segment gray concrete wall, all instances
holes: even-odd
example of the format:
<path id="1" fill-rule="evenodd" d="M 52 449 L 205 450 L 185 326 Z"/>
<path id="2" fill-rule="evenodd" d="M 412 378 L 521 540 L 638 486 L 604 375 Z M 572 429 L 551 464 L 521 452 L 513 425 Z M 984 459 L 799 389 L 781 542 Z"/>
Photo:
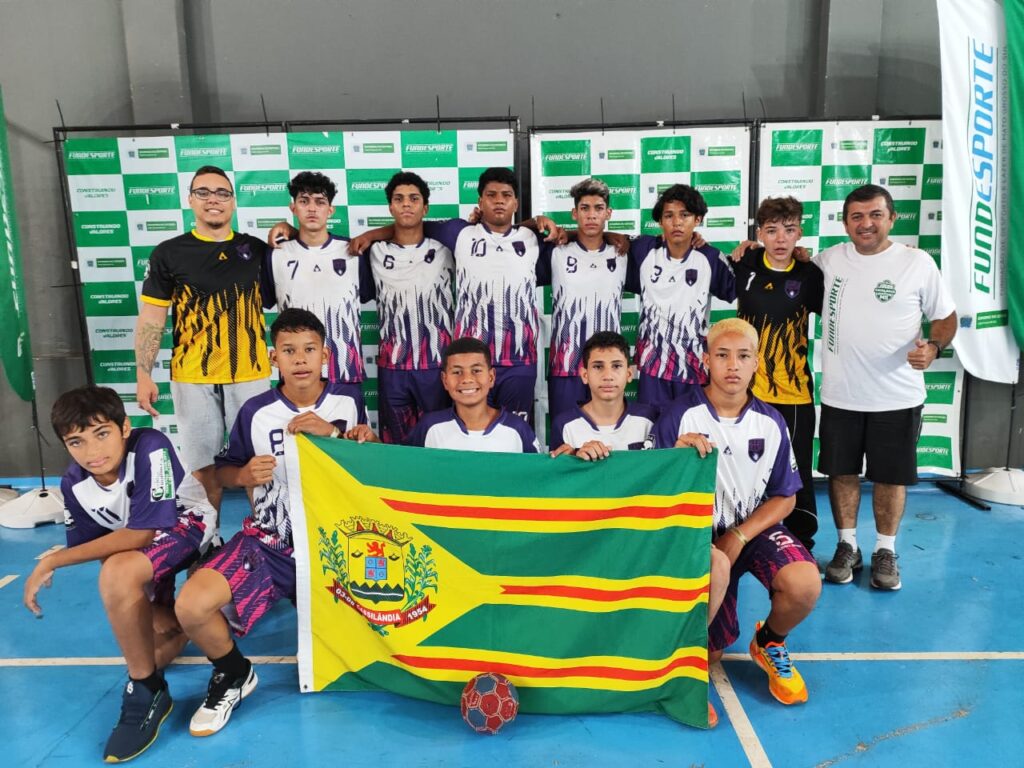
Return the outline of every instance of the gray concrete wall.
<path id="1" fill-rule="evenodd" d="M 56 393 L 84 381 L 84 365 L 50 128 L 59 122 L 54 99 L 59 100 L 68 125 L 261 120 L 263 93 L 271 120 L 425 116 L 433 114 L 437 95 L 447 115 L 518 114 L 528 126 L 534 104 L 538 124 L 598 122 L 602 96 L 607 122 L 669 119 L 673 93 L 678 119 L 738 118 L 747 117 L 938 114 L 941 108 L 935 0 L 831 0 L 741 0 L 712 3 L 705 0 L 419 0 L 294 0 L 284 3 L 261 0 L 81 0 L 0 2 L 0 84 L 4 89 L 41 410 L 44 420 Z M 981 383 L 972 389 L 968 463 L 975 467 L 1001 463 L 1009 434 L 1009 388 Z M 37 472 L 29 408 L 0 379 L 0 407 L 6 427 L 0 435 L 0 477 Z M 67 458 L 44 427 L 46 472 L 59 475 Z M 1021 463 L 1020 417 L 1013 421 L 1014 463 Z"/>

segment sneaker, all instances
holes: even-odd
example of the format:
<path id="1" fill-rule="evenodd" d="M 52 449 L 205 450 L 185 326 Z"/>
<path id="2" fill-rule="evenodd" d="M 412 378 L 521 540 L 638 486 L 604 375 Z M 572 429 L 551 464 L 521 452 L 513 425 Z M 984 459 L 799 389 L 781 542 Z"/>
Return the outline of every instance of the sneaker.
<path id="1" fill-rule="evenodd" d="M 757 644 L 756 632 L 761 628 L 763 622 L 756 622 L 755 635 L 750 644 L 749 651 L 752 658 L 768 675 L 770 692 L 778 701 L 786 705 L 806 702 L 808 698 L 806 686 L 800 674 L 793 665 L 789 657 L 788 651 L 784 643 L 769 643 L 763 647 Z"/>
<path id="2" fill-rule="evenodd" d="M 190 722 L 190 732 L 192 736 L 203 737 L 213 735 L 221 730 L 227 723 L 233 711 L 245 697 L 254 690 L 259 681 L 251 663 L 247 674 L 233 681 L 226 680 L 224 674 L 214 670 L 209 683 L 207 696 L 202 706 L 195 712 Z"/>
<path id="3" fill-rule="evenodd" d="M 137 756 L 147 749 L 157 738 L 161 725 L 172 710 L 173 704 L 169 691 L 166 687 L 154 694 L 143 684 L 129 680 L 123 693 L 120 717 L 109 738 L 104 749 L 104 761 L 110 763 L 127 761 Z"/>
<path id="4" fill-rule="evenodd" d="M 715 728 L 718 724 L 718 716 L 716 711 L 711 702 L 709 700 L 708 705 L 708 728 L 711 729 Z"/>
<path id="5" fill-rule="evenodd" d="M 875 589 L 895 591 L 901 589 L 901 583 L 899 571 L 896 561 L 898 557 L 892 550 L 883 548 L 873 553 L 871 561 L 871 574 L 870 585 Z"/>
<path id="6" fill-rule="evenodd" d="M 840 541 L 837 546 L 834 556 L 825 569 L 824 576 L 825 580 L 838 584 L 850 583 L 853 579 L 853 572 L 860 570 L 863 566 L 861 551 L 855 549 L 848 543 Z"/>

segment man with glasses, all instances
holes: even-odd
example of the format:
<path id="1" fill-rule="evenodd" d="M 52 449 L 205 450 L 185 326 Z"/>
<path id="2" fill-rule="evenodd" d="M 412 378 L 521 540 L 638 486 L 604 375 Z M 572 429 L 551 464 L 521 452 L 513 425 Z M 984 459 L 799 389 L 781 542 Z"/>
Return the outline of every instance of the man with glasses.
<path id="1" fill-rule="evenodd" d="M 232 426 L 241 403 L 267 389 L 270 371 L 260 288 L 260 273 L 267 246 L 261 240 L 232 230 L 235 203 L 232 185 L 224 170 L 214 166 L 200 167 L 190 183 L 189 202 L 195 217 L 195 229 L 161 243 L 153 250 L 142 289 L 140 311 L 135 336 L 138 406 L 157 418 L 158 389 L 152 377 L 169 309 L 172 313 L 173 347 L 170 369 L 171 389 L 180 437 L 180 455 L 187 469 L 202 483 L 213 506 L 219 510 L 222 492 L 214 476 L 214 457 L 224 448 L 226 431 Z"/>

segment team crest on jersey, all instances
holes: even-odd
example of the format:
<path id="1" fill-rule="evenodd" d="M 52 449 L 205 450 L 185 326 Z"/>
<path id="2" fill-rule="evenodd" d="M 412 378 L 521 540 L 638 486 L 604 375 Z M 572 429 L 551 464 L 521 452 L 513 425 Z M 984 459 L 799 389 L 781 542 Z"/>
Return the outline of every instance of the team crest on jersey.
<path id="1" fill-rule="evenodd" d="M 765 442 L 764 438 L 751 438 L 748 442 L 748 454 L 752 461 L 757 462 L 764 455 L 765 449 Z"/>
<path id="2" fill-rule="evenodd" d="M 688 286 L 692 286 L 696 283 L 698 276 L 698 271 L 695 269 L 687 269 L 684 274 L 685 280 Z"/>
<path id="3" fill-rule="evenodd" d="M 800 291 L 800 282 L 796 280 L 787 280 L 784 287 L 786 295 L 791 299 L 795 299 Z"/>
<path id="4" fill-rule="evenodd" d="M 874 294 L 877 300 L 883 303 L 890 301 L 894 296 L 896 292 L 896 288 L 894 284 L 891 280 L 886 279 L 878 283 L 874 289 Z"/>
<path id="5" fill-rule="evenodd" d="M 430 264 L 434 261 L 436 253 L 436 249 L 430 249 L 426 254 L 424 258 L 425 263 Z"/>
<path id="6" fill-rule="evenodd" d="M 236 252 L 243 261 L 250 261 L 253 256 L 250 244 L 246 243 L 242 243 L 236 248 Z"/>
<path id="7" fill-rule="evenodd" d="M 614 273 L 616 269 L 616 260 L 617 259 L 613 258 L 606 259 L 606 264 L 607 268 L 610 272 Z"/>
<path id="8" fill-rule="evenodd" d="M 325 587 L 333 596 L 336 603 L 344 603 L 358 613 L 380 634 L 387 635 L 387 626 L 402 627 L 424 617 L 437 606 L 426 593 L 438 591 L 438 576 L 431 546 L 426 544 L 418 548 L 410 535 L 388 524 L 362 517 L 353 517 L 338 522 L 330 535 L 323 527 L 319 528 L 320 539 L 318 547 L 323 573 L 334 575 Z"/>
<path id="9" fill-rule="evenodd" d="M 518 256 L 521 257 L 525 255 L 527 247 L 525 242 L 520 241 L 513 241 L 512 244 L 513 249 Z"/>
<path id="10" fill-rule="evenodd" d="M 343 257 L 341 258 L 336 258 L 332 260 L 332 265 L 335 273 L 340 276 L 344 275 L 346 271 L 347 267 L 347 259 Z"/>

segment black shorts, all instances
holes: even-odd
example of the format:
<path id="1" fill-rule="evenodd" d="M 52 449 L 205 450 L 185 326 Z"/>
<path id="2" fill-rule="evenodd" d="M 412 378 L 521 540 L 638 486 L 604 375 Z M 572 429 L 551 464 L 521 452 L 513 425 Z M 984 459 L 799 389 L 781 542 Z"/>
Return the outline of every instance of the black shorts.
<path id="1" fill-rule="evenodd" d="M 840 409 L 823 404 L 821 408 L 820 443 L 818 471 L 828 476 L 847 475 L 859 475 L 867 458 L 865 477 L 872 482 L 908 486 L 917 484 L 917 444 L 921 429 L 923 406 L 883 412 L 863 412 Z"/>

